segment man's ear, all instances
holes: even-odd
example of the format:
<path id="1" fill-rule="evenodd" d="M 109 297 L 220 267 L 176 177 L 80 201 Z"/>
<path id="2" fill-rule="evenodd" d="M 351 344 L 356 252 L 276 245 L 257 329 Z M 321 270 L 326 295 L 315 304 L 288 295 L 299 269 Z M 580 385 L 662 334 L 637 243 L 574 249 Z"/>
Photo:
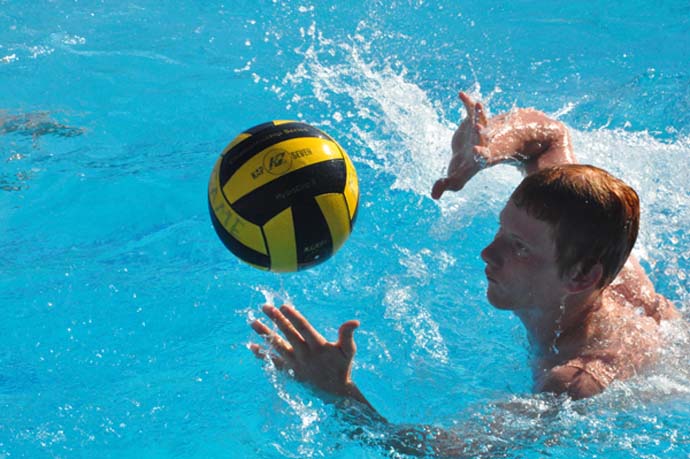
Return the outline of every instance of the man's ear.
<path id="1" fill-rule="evenodd" d="M 599 261 L 592 266 L 588 270 L 584 271 L 580 263 L 571 269 L 568 275 L 568 281 L 566 286 L 570 294 L 578 293 L 591 288 L 596 289 L 603 276 L 603 266 Z"/>

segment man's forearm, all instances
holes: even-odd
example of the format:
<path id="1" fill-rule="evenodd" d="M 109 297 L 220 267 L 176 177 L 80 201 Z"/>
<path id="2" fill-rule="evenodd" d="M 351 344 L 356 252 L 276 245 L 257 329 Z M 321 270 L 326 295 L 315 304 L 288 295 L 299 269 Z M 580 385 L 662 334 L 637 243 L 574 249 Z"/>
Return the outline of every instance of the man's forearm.
<path id="1" fill-rule="evenodd" d="M 567 127 L 562 123 L 549 117 L 542 112 L 532 109 L 517 109 L 510 112 L 491 118 L 483 133 L 485 140 L 484 151 L 489 159 L 489 163 L 496 163 L 514 160 L 520 163 L 529 173 L 546 167 L 576 162 Z"/>

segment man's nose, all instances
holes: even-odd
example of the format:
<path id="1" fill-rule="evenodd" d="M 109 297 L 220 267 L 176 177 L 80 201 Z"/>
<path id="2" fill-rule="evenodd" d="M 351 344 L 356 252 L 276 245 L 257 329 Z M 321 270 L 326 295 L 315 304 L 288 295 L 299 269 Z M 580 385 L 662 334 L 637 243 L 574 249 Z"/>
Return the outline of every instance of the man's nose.
<path id="1" fill-rule="evenodd" d="M 481 253 L 481 257 L 486 264 L 493 267 L 498 267 L 502 266 L 502 259 L 499 253 L 498 247 L 499 243 L 498 238 L 495 238 L 488 246 L 483 249 Z"/>

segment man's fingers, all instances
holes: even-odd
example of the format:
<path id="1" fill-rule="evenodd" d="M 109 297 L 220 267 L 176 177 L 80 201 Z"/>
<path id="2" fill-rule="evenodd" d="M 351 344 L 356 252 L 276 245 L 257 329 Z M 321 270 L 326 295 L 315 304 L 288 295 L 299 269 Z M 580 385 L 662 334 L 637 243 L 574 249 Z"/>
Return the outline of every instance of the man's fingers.
<path id="1" fill-rule="evenodd" d="M 459 97 L 468 111 L 468 113 L 471 113 L 474 105 L 474 102 L 469 95 L 462 91 L 459 92 Z"/>
<path id="2" fill-rule="evenodd" d="M 468 180 L 461 177 L 454 176 L 440 179 L 433 185 L 431 193 L 432 198 L 436 200 L 440 198 L 445 191 L 458 191 L 462 189 Z"/>
<path id="3" fill-rule="evenodd" d="M 253 330 L 258 334 L 267 338 L 269 338 L 273 335 L 280 339 L 280 337 L 276 335 L 273 331 L 260 321 L 255 319 L 250 325 Z"/>
<path id="4" fill-rule="evenodd" d="M 260 359 L 264 359 L 268 356 L 268 352 L 262 347 L 259 345 L 254 343 L 250 343 L 249 345 L 249 349 L 253 352 L 256 357 Z"/>
<path id="5" fill-rule="evenodd" d="M 290 322 L 308 345 L 313 347 L 320 345 L 326 342 L 325 338 L 314 328 L 302 314 L 293 307 L 288 305 L 284 305 L 279 309 L 282 313 Z"/>
<path id="6" fill-rule="evenodd" d="M 355 329 L 359 327 L 359 322 L 354 320 L 350 320 L 341 325 L 338 333 L 339 337 L 338 340 L 338 344 L 342 350 L 346 357 L 351 359 L 354 355 L 356 351 L 356 347 L 353 336 Z"/>
<path id="7" fill-rule="evenodd" d="M 483 105 L 479 102 L 478 101 L 475 105 L 475 123 L 479 125 L 483 128 L 486 127 L 487 123 L 487 119 L 485 113 Z"/>
<path id="8" fill-rule="evenodd" d="M 433 199 L 438 200 L 446 190 L 447 188 L 446 183 L 447 179 L 443 178 L 438 180 L 437 180 L 432 187 L 431 196 Z"/>
<path id="9" fill-rule="evenodd" d="M 264 360 L 271 359 L 272 363 L 277 369 L 282 370 L 285 368 L 285 361 L 279 357 L 271 353 L 266 349 L 259 345 L 254 343 L 250 343 L 249 348 L 254 354 L 258 359 Z"/>
<path id="10" fill-rule="evenodd" d="M 282 356 L 289 356 L 293 349 L 285 340 L 257 319 L 251 323 L 252 329 L 258 334 L 265 338 L 267 342 L 281 354 Z"/>
<path id="11" fill-rule="evenodd" d="M 294 350 L 295 349 L 302 349 L 305 345 L 305 340 L 286 317 L 282 313 L 282 312 L 273 306 L 269 305 L 264 305 L 262 309 L 265 314 L 276 324 L 278 328 L 283 334 Z"/>
<path id="12" fill-rule="evenodd" d="M 467 117 L 471 120 L 472 124 L 474 124 L 475 114 L 475 103 L 473 99 L 468 95 L 460 90 L 459 97 L 463 104 L 467 113 Z"/>

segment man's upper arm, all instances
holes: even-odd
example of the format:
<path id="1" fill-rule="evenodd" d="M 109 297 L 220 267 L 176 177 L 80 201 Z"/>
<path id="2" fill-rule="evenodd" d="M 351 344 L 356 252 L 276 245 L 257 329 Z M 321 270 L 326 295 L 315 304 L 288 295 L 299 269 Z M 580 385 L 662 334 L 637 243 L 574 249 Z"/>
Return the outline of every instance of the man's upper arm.
<path id="1" fill-rule="evenodd" d="M 567 393 L 572 399 L 580 399 L 590 397 L 603 391 L 605 386 L 584 369 L 579 367 L 571 366 L 567 364 L 555 367 L 547 373 L 541 385 L 540 391 L 560 394 Z"/>
<path id="2" fill-rule="evenodd" d="M 641 307 L 645 310 L 645 314 L 650 317 L 654 318 L 657 323 L 663 320 L 675 319 L 681 317 L 680 314 L 671 301 L 656 292 L 653 284 L 635 256 L 631 255 L 613 282 L 610 287 L 613 291 L 622 296 L 625 300 L 635 307 Z"/>

